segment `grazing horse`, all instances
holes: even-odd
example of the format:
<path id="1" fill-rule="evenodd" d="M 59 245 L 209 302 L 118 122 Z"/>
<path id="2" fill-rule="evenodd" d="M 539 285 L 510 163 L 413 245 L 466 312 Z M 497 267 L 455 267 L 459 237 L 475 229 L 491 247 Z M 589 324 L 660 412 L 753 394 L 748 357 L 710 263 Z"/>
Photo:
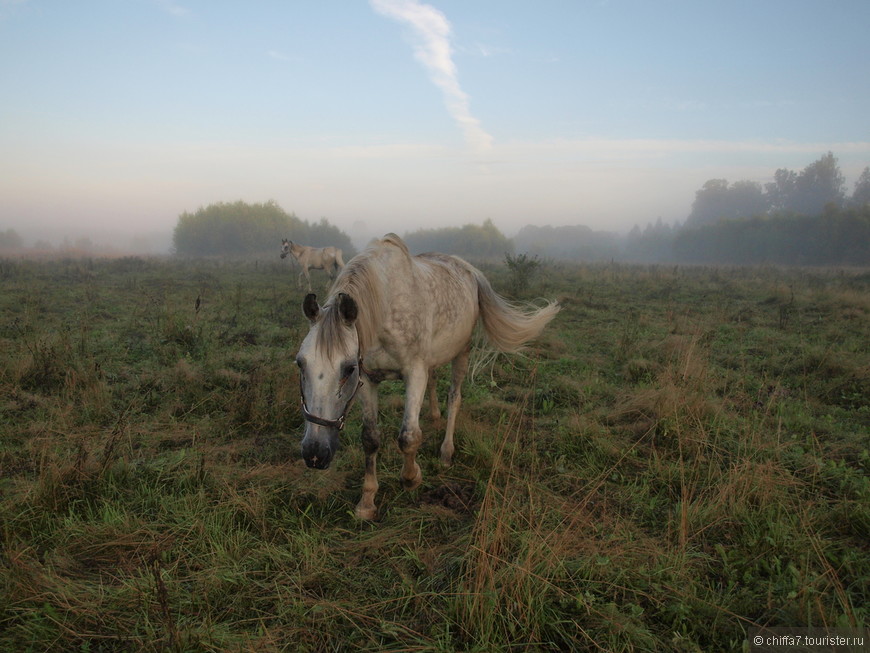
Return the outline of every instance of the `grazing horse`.
<path id="1" fill-rule="evenodd" d="M 337 278 L 324 305 L 319 305 L 314 294 L 309 293 L 303 301 L 303 312 L 311 324 L 297 355 L 303 416 L 306 421 L 301 447 L 306 466 L 326 470 L 335 454 L 350 406 L 357 396 L 361 400 L 363 416 L 362 441 L 365 457 L 365 472 L 361 497 L 355 512 L 359 519 L 374 519 L 377 513 L 374 500 L 377 491 L 376 460 L 381 441 L 378 425 L 378 384 L 385 379 L 402 378 L 406 388 L 403 423 L 397 441 L 404 458 L 401 480 L 404 489 L 415 489 L 423 480 L 415 455 L 423 440 L 418 417 L 432 369 L 452 361 L 452 379 L 448 397 L 446 433 L 440 449 L 441 463 L 450 465 L 454 451 L 453 435 L 461 398 L 461 385 L 467 370 L 473 330 L 479 319 L 489 343 L 502 352 L 514 352 L 538 335 L 561 308 L 554 302 L 528 313 L 502 299 L 479 270 L 458 257 L 434 253 L 412 256 L 401 238 L 390 233 L 351 260 Z"/>
<path id="2" fill-rule="evenodd" d="M 309 269 L 321 269 L 327 272 L 331 280 L 345 265 L 342 255 L 342 250 L 335 247 L 329 246 L 322 248 L 300 245 L 287 239 L 282 239 L 282 251 L 280 256 L 283 260 L 288 254 L 292 254 L 301 266 L 302 270 L 297 281 L 297 287 L 303 274 L 306 278 L 309 292 L 311 289 Z"/>

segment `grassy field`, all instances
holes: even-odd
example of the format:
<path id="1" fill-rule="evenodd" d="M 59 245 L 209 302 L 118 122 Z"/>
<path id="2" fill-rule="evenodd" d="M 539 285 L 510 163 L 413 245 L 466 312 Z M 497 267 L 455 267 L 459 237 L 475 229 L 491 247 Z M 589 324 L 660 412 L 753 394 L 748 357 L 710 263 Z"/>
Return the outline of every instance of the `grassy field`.
<path id="1" fill-rule="evenodd" d="M 740 651 L 752 625 L 868 627 L 870 598 L 870 273 L 855 271 L 546 265 L 525 294 L 559 299 L 564 309 L 529 352 L 478 365 L 458 421 L 456 464 L 446 471 L 438 465 L 440 426 L 424 419 L 423 487 L 408 494 L 399 487 L 400 454 L 389 441 L 401 422 L 401 383 L 383 384 L 381 407 L 385 444 L 380 460 L 379 521 L 361 524 L 351 517 L 363 480 L 357 409 L 352 412 L 341 451 L 328 472 L 307 470 L 299 457 L 301 421 L 294 354 L 307 329 L 293 272 L 275 259 L 228 263 L 128 259 L 0 262 L 0 651 L 176 651 Z M 498 290 L 513 287 L 504 265 L 484 268 Z M 442 401 L 449 381 L 445 370 L 438 379 Z"/>

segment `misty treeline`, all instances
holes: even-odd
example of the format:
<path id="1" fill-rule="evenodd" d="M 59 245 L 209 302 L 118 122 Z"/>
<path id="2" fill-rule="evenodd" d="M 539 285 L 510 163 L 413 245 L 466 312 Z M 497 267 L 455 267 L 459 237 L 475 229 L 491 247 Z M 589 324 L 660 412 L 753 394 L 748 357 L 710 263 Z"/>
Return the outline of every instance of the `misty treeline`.
<path id="1" fill-rule="evenodd" d="M 428 252 L 446 252 L 467 258 L 486 259 L 503 258 L 505 254 L 514 252 L 514 243 L 500 232 L 491 219 L 486 219 L 482 225 L 467 224 L 463 226 L 434 229 L 424 229 L 402 235 L 411 251 L 415 253 Z"/>
<path id="2" fill-rule="evenodd" d="M 828 265 L 870 265 L 870 166 L 864 169 L 849 196 L 836 158 L 830 151 L 799 172 L 779 168 L 768 184 L 742 180 L 731 183 L 724 179 L 710 179 L 696 192 L 690 213 L 683 224 L 668 224 L 660 218 L 643 229 L 636 225 L 627 235 L 596 231 L 581 225 L 559 227 L 528 225 L 509 239 L 489 219 L 482 224 L 401 233 L 413 252 L 442 251 L 474 259 L 500 259 L 517 251 L 533 257 L 583 261 L 618 261 L 648 263 Z M 238 256 L 278 254 L 282 237 L 316 247 L 331 245 L 343 249 L 345 261 L 356 253 L 349 236 L 323 218 L 313 224 L 285 211 L 274 201 L 251 204 L 241 202 L 212 204 L 180 215 L 173 236 L 173 251 L 180 256 Z M 0 254 L 24 250 L 21 237 L 12 229 L 0 230 Z M 82 246 L 81 252 L 94 249 Z"/>
<path id="3" fill-rule="evenodd" d="M 829 205 L 844 208 L 851 206 L 859 208 L 870 201 L 870 168 L 866 168 L 856 183 L 855 193 L 848 199 L 845 190 L 845 181 L 833 153 L 829 152 L 799 173 L 786 169 L 778 169 L 774 175 L 774 181 L 763 185 L 750 181 L 738 181 L 730 185 L 726 179 L 709 179 L 696 194 L 691 212 L 686 221 L 687 226 L 701 226 L 717 222 L 723 219 L 738 219 L 770 214 L 783 215 L 820 216 Z"/>
<path id="4" fill-rule="evenodd" d="M 643 263 L 830 265 L 870 265 L 870 168 L 865 168 L 856 183 L 852 195 L 847 195 L 844 178 L 834 155 L 829 152 L 799 172 L 777 169 L 772 182 L 763 185 L 750 181 L 729 182 L 724 179 L 710 179 L 698 190 L 690 213 L 683 224 L 670 225 L 660 218 L 643 229 L 637 225 L 626 235 L 594 231 L 584 226 L 526 226 L 513 239 L 516 250 L 539 256 L 573 260 L 596 261 L 614 260 Z"/>
<path id="5" fill-rule="evenodd" d="M 864 169 L 850 196 L 834 153 L 828 152 L 799 172 L 778 168 L 768 184 L 740 180 L 730 183 L 724 179 L 710 179 L 696 192 L 690 213 L 683 224 L 670 225 L 659 219 L 642 230 L 638 225 L 627 235 L 596 231 L 581 225 L 560 227 L 529 225 L 508 239 L 489 218 L 480 225 L 418 230 L 401 234 L 413 252 L 443 251 L 474 259 L 501 259 L 518 251 L 536 257 L 567 260 L 657 263 L 826 265 L 870 265 L 870 167 Z M 174 237 L 175 251 L 181 255 L 273 253 L 283 237 L 314 246 L 336 245 L 345 251 L 347 261 L 354 251 L 349 237 L 324 219 L 313 225 L 285 212 L 273 200 L 264 204 L 221 203 L 180 215 Z"/>
<path id="6" fill-rule="evenodd" d="M 624 241 L 624 259 L 645 262 L 660 262 L 813 265 L 870 265 L 870 167 L 866 167 L 856 182 L 851 196 L 847 195 L 845 181 L 833 152 L 829 152 L 799 172 L 786 169 L 776 169 L 773 181 L 766 184 L 743 180 L 730 183 L 724 179 L 710 179 L 696 193 L 691 212 L 682 226 L 669 226 L 659 221 L 642 231 L 636 226 Z"/>
<path id="7" fill-rule="evenodd" d="M 17 250 L 24 247 L 23 240 L 19 234 L 12 228 L 0 231 L 0 251 L 5 250 Z"/>
<path id="8" fill-rule="evenodd" d="M 343 250 L 346 259 L 354 255 L 355 251 L 350 238 L 343 232 L 323 218 L 319 222 L 311 223 L 286 212 L 274 201 L 250 204 L 240 201 L 232 203 L 219 203 L 200 208 L 194 213 L 185 212 L 180 215 L 173 234 L 173 247 L 176 254 L 184 256 L 199 256 L 218 255 L 239 256 L 279 253 L 282 239 L 286 238 L 306 245 L 321 247 L 329 245 L 338 247 Z"/>
<path id="9" fill-rule="evenodd" d="M 475 258 L 494 258 L 519 252 L 542 258 L 585 261 L 619 261 L 649 263 L 828 265 L 870 265 L 870 168 L 865 168 L 850 197 L 846 194 L 844 177 L 833 154 L 829 152 L 799 172 L 783 169 L 776 170 L 773 182 L 763 185 L 749 181 L 710 180 L 698 191 L 690 214 L 683 225 L 669 225 L 660 218 L 643 229 L 637 226 L 627 235 L 596 231 L 581 225 L 559 227 L 528 225 L 511 239 L 506 239 L 489 219 L 480 226 L 423 230 L 404 235 L 413 251 L 445 251 Z"/>

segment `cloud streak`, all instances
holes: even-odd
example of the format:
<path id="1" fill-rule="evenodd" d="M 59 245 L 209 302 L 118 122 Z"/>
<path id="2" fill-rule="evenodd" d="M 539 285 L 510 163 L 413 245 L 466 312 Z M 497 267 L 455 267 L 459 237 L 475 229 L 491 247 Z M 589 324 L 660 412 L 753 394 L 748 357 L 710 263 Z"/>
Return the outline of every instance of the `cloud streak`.
<path id="1" fill-rule="evenodd" d="M 190 10 L 180 5 L 172 0 L 159 0 L 159 4 L 164 11 L 175 17 L 183 17 L 187 16 L 191 13 Z"/>
<path id="2" fill-rule="evenodd" d="M 414 56 L 428 71 L 431 81 L 442 91 L 448 112 L 460 127 L 469 146 L 478 154 L 487 153 L 492 146 L 493 137 L 483 129 L 478 119 L 471 113 L 468 96 L 459 85 L 457 70 L 452 57 L 451 36 L 451 26 L 444 14 L 430 5 L 422 4 L 416 0 L 370 0 L 371 7 L 382 15 L 407 25 L 411 28 Z"/>

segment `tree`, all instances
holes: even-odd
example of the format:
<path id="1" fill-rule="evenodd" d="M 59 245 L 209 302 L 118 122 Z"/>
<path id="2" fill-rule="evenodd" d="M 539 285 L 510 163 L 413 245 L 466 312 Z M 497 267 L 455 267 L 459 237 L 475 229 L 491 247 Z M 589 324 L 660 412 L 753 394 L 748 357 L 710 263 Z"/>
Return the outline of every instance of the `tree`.
<path id="1" fill-rule="evenodd" d="M 833 153 L 829 152 L 797 174 L 786 169 L 780 169 L 776 171 L 773 183 L 768 183 L 765 188 L 768 202 L 773 212 L 784 212 L 812 216 L 821 214 L 829 203 L 843 207 L 845 196 L 845 181 Z"/>
<path id="2" fill-rule="evenodd" d="M 292 214 L 288 214 L 274 201 L 252 205 L 239 201 L 234 203 L 218 203 L 199 209 L 193 214 L 185 212 L 180 215 L 173 236 L 174 249 L 177 254 L 197 256 L 210 255 L 243 255 L 275 253 L 279 251 L 281 238 L 289 238 L 306 245 L 319 246 L 332 245 L 343 249 L 347 259 L 354 254 L 354 249 L 348 236 L 332 225 L 325 218 L 314 226 Z"/>
<path id="3" fill-rule="evenodd" d="M 723 179 L 711 179 L 706 182 L 701 190 L 697 191 L 691 212 L 687 220 L 690 225 L 696 226 L 713 223 L 722 219 L 730 219 L 755 216 L 767 212 L 769 205 L 760 184 L 750 181 L 738 181 L 729 187 L 727 180 Z"/>
<path id="4" fill-rule="evenodd" d="M 724 179 L 709 179 L 696 193 L 691 212 L 687 219 L 688 224 L 697 225 L 710 224 L 715 222 L 727 214 L 728 181 Z"/>
<path id="5" fill-rule="evenodd" d="M 674 251 L 677 261 L 689 263 L 724 264 L 832 265 L 850 265 L 865 266 L 870 264 L 870 208 L 843 210 L 830 203 L 824 213 L 816 216 L 796 216 L 785 214 L 734 220 L 725 220 L 712 224 L 682 230 L 674 240 Z"/>
<path id="6" fill-rule="evenodd" d="M 404 238 L 409 248 L 414 252 L 436 251 L 458 255 L 479 260 L 495 258 L 514 251 L 513 242 L 502 234 L 490 218 L 481 225 L 467 224 L 459 228 L 424 229 L 405 234 Z"/>
<path id="7" fill-rule="evenodd" d="M 611 260 L 619 255 L 618 235 L 611 233 L 594 231 L 586 225 L 556 226 L 525 225 L 513 239 L 516 251 L 525 251 L 530 254 L 550 258 L 568 260 L 601 261 Z"/>
<path id="8" fill-rule="evenodd" d="M 773 212 L 782 213 L 789 211 L 794 194 L 797 181 L 797 174 L 787 169 L 777 169 L 774 175 L 774 181 L 765 185 L 765 189 L 769 206 Z"/>
<path id="9" fill-rule="evenodd" d="M 855 184 L 855 188 L 851 200 L 851 204 L 855 207 L 860 209 L 870 206 L 870 166 L 865 168 Z"/>
<path id="10" fill-rule="evenodd" d="M 641 230 L 640 226 L 636 225 L 625 238 L 623 257 L 626 261 L 638 263 L 653 263 L 669 261 L 673 259 L 673 242 L 678 229 L 666 223 L 659 217 L 655 223 L 648 223 L 645 229 Z"/>
<path id="11" fill-rule="evenodd" d="M 728 207 L 731 211 L 727 217 L 734 218 L 750 217 L 762 215 L 769 210 L 769 205 L 760 184 L 756 182 L 742 180 L 734 183 L 728 191 Z"/>
<path id="12" fill-rule="evenodd" d="M 845 180 L 839 168 L 838 163 L 832 152 L 829 152 L 805 168 L 797 178 L 795 189 L 795 211 L 807 215 L 820 215 L 828 204 L 843 206 L 845 194 Z"/>
<path id="13" fill-rule="evenodd" d="M 5 231 L 0 231 L 0 250 L 17 250 L 23 248 L 23 241 L 20 235 L 15 230 L 10 228 Z"/>

